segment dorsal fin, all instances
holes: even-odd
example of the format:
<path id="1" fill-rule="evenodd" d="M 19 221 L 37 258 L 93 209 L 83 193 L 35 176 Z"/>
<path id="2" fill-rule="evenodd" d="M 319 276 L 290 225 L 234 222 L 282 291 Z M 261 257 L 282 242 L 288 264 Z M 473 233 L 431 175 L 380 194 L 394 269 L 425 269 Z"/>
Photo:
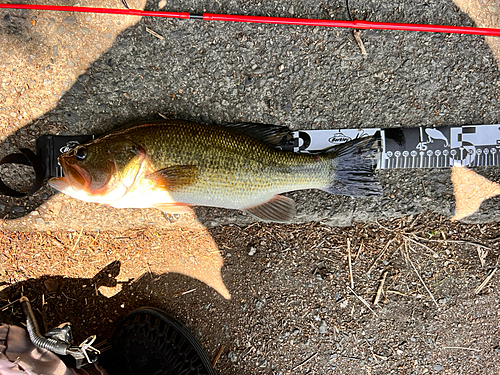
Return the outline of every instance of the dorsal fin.
<path id="1" fill-rule="evenodd" d="M 236 123 L 234 124 L 228 124 L 224 126 L 257 139 L 265 143 L 274 148 L 280 149 L 294 139 L 293 132 L 286 126 L 255 123 Z"/>

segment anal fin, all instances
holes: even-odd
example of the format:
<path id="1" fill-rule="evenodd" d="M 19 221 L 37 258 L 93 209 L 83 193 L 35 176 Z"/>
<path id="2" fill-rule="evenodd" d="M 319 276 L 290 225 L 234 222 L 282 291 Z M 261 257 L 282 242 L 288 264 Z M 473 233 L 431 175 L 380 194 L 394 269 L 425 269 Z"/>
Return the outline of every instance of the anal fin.
<path id="1" fill-rule="evenodd" d="M 280 195 L 276 195 L 268 201 L 258 205 L 244 208 L 243 210 L 255 216 L 260 219 L 265 221 L 282 222 L 284 223 L 289 222 L 295 217 L 296 211 L 296 207 L 295 202 L 291 199 Z"/>
<path id="2" fill-rule="evenodd" d="M 153 206 L 153 207 L 158 209 L 165 213 L 170 214 L 192 214 L 193 210 L 188 206 L 183 204 L 175 203 L 159 203 L 151 205 Z"/>

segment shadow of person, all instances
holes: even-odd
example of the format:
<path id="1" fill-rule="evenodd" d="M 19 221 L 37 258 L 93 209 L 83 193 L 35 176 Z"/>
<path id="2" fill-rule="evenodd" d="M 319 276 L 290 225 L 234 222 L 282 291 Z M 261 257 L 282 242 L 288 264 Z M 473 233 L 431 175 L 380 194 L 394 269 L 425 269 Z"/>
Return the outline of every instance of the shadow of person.
<path id="1" fill-rule="evenodd" d="M 118 261 L 113 261 L 91 278 L 70 278 L 59 276 L 45 276 L 16 283 L 3 290 L 0 294 L 0 300 L 3 306 L 0 316 L 2 323 L 25 326 L 25 319 L 18 300 L 23 294 L 29 299 L 42 333 L 46 332 L 64 322 L 71 322 L 74 335 L 74 343 L 78 344 L 91 335 L 98 335 L 97 343 L 108 339 L 116 326 L 127 313 L 140 307 L 147 306 L 158 308 L 179 317 L 189 325 L 189 321 L 197 323 L 193 326 L 200 335 L 203 342 L 203 335 L 213 335 L 206 323 L 207 318 L 202 309 L 214 296 L 210 289 L 198 282 L 181 275 L 175 274 L 159 276 L 152 274 L 145 274 L 137 280 L 129 281 L 116 280 L 122 264 Z M 200 302 L 194 303 L 178 298 L 179 294 L 172 293 L 172 290 L 196 288 L 203 292 L 196 297 Z M 186 310 L 193 314 L 185 318 Z"/>
<path id="2" fill-rule="evenodd" d="M 495 61 L 487 44 L 479 37 L 470 37 L 466 40 L 457 35 L 368 31 L 363 33 L 371 58 L 365 59 L 358 53 L 356 45 L 347 43 L 351 31 L 289 26 L 268 26 L 144 18 L 117 34 L 110 48 L 91 63 L 75 81 L 70 81 L 65 71 L 96 52 L 90 48 L 76 52 L 70 41 L 84 38 L 89 46 L 114 37 L 111 31 L 102 35 L 109 24 L 118 25 L 120 17 L 51 14 L 55 27 L 47 27 L 45 38 L 66 35 L 66 42 L 58 46 L 58 53 L 42 61 L 48 65 L 38 67 L 40 75 L 29 77 L 14 73 L 10 87 L 19 86 L 26 80 L 42 80 L 48 86 L 40 86 L 40 97 L 50 91 L 55 82 L 63 81 L 69 86 L 52 94 L 61 96 L 54 107 L 15 131 L 15 120 L 10 121 L 0 145 L 0 157 L 24 147 L 34 148 L 36 138 L 43 134 L 100 134 L 127 123 L 148 119 L 157 119 L 161 116 L 210 123 L 246 121 L 269 123 L 286 123 L 295 128 L 304 122 L 308 128 L 319 121 L 324 126 L 358 124 L 368 127 L 462 124 L 488 121 L 500 104 L 487 101 L 480 103 L 474 99 L 479 93 L 484 98 L 493 98 L 499 94 L 493 82 L 499 76 Z M 23 198 L 1 197 L 0 217 L 10 220 L 26 216 L 56 193 L 45 185 L 34 194 Z M 466 15 L 457 10 L 452 1 L 446 1 L 437 12 L 430 5 L 424 18 L 430 22 L 439 23 L 441 15 L 450 24 L 472 23 Z M 303 16 L 344 18 L 344 9 L 340 8 L 330 12 L 305 6 Z M 206 3 L 207 11 L 235 8 L 237 4 L 229 0 L 220 5 Z M 283 10 L 263 4 L 259 13 L 282 14 Z M 22 171 L 8 181 L 15 186 L 27 178 Z M 377 17 L 387 16 L 387 21 L 399 16 L 375 8 Z M 15 102 L 9 107 L 3 107 L 4 113 L 11 111 L 17 116 L 24 109 L 15 107 Z M 23 95 L 20 90 L 10 94 L 4 87 L 3 95 Z M 48 16 L 38 13 L 38 25 Z M 148 28 L 161 35 L 162 40 L 149 33 Z M 11 60 L 7 68 L 12 70 L 17 61 Z M 301 9 L 302 0 L 296 0 L 296 9 Z M 154 9 L 157 4 L 148 1 L 148 7 Z M 485 84 L 479 86 L 470 83 L 479 80 Z M 471 54 L 484 57 L 471 60 Z M 240 12 L 255 10 L 243 7 Z"/>

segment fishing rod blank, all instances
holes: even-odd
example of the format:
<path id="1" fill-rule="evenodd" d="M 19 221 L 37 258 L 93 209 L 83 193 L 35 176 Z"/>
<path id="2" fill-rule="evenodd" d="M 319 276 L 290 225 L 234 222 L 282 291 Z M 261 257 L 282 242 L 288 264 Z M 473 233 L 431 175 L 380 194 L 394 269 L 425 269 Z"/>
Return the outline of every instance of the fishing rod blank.
<path id="1" fill-rule="evenodd" d="M 265 16 L 251 16 L 207 13 L 199 14 L 195 14 L 184 12 L 146 11 L 147 10 L 106 8 L 86 7 L 63 6 L 28 4 L 0 4 L 0 8 L 9 9 L 19 9 L 52 11 L 75 12 L 109 14 L 171 18 L 182 19 L 196 19 L 208 21 L 239 22 L 269 24 L 278 24 L 311 26 L 362 29 L 391 30 L 467 34 L 490 36 L 500 36 L 500 29 L 442 25 L 395 23 L 375 22 L 359 20 L 348 21 L 342 20 L 334 20 L 303 18 L 277 17 Z"/>

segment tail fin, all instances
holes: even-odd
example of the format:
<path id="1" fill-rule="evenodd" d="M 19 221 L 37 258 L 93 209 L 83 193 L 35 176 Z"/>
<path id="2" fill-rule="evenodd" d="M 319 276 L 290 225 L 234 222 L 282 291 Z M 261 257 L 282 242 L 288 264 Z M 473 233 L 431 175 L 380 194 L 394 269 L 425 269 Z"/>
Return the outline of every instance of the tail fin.
<path id="1" fill-rule="evenodd" d="M 378 132 L 371 137 L 359 138 L 331 148 L 327 153 L 331 153 L 331 161 L 333 166 L 331 174 L 330 186 L 322 189 L 332 194 L 354 196 L 374 196 L 382 194 L 382 187 L 378 178 L 375 174 L 376 163 L 380 150 L 380 133 Z"/>

